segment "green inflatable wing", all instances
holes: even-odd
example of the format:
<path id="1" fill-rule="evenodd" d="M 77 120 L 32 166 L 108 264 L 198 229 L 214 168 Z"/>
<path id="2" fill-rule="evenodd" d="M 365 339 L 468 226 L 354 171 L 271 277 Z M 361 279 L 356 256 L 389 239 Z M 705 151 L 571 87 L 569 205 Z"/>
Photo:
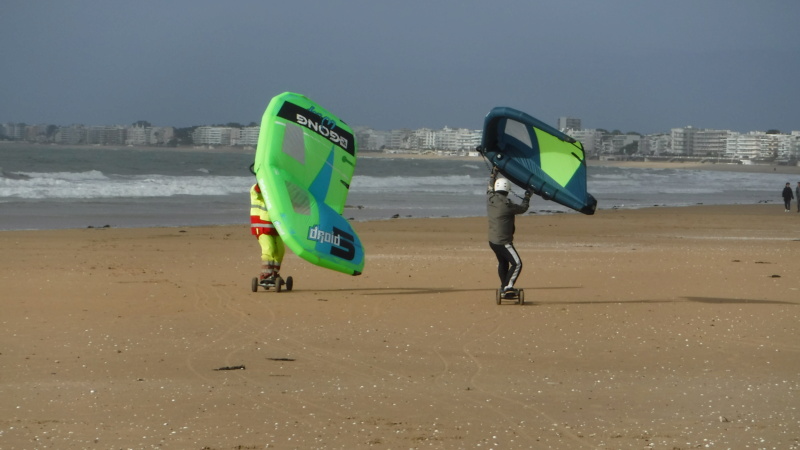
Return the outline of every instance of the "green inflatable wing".
<path id="1" fill-rule="evenodd" d="M 350 224 L 342 215 L 355 168 L 357 148 L 353 132 L 347 124 L 308 98 L 299 94 L 287 92 L 275 97 L 271 100 L 262 118 L 254 166 L 256 177 L 265 199 L 271 219 L 287 247 L 300 257 L 316 265 L 357 276 L 362 272 L 365 261 L 363 248 L 360 240 Z"/>

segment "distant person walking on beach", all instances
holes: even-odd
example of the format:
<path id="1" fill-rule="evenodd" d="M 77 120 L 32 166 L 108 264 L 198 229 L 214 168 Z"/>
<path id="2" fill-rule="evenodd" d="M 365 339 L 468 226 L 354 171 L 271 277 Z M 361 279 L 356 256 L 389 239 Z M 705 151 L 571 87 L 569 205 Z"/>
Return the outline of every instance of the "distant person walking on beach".
<path id="1" fill-rule="evenodd" d="M 498 263 L 498 273 L 501 283 L 501 294 L 504 298 L 508 295 L 511 299 L 519 292 L 513 286 L 521 272 L 522 262 L 520 257 L 513 245 L 513 238 L 515 230 L 515 215 L 528 211 L 531 192 L 526 191 L 522 202 L 518 205 L 507 198 L 511 188 L 511 182 L 505 178 L 497 178 L 497 168 L 493 168 L 490 177 L 487 194 L 488 237 L 490 247 L 495 253 Z"/>
<path id="2" fill-rule="evenodd" d="M 266 204 L 258 184 L 256 183 L 251 187 L 250 192 L 251 204 L 250 208 L 251 226 L 251 233 L 256 236 L 261 248 L 261 273 L 259 279 L 259 283 L 275 284 L 279 275 L 281 264 L 285 251 L 284 243 L 270 219 Z"/>
<path id="3" fill-rule="evenodd" d="M 798 181 L 795 190 L 795 197 L 797 200 L 797 212 L 800 213 L 800 181 Z"/>
<path id="4" fill-rule="evenodd" d="M 791 187 L 789 182 L 787 182 L 783 190 L 782 195 L 784 200 L 785 208 L 785 212 L 791 212 L 791 202 L 794 197 Z"/>

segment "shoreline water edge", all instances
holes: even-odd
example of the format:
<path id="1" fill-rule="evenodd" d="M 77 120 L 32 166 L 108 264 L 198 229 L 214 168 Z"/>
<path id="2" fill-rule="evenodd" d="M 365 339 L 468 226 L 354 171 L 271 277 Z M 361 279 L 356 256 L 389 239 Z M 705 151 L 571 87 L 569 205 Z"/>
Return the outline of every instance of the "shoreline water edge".
<path id="1" fill-rule="evenodd" d="M 253 177 L 246 171 L 254 151 L 246 149 L 77 148 L 34 145 L 15 146 L 7 144 L 0 145 L 4 158 L 0 173 L 0 230 L 31 229 L 58 229 L 109 226 L 116 227 L 219 225 L 247 223 L 245 198 Z M 800 180 L 800 167 L 794 166 L 665 162 L 589 161 L 589 190 L 598 200 L 598 209 L 632 209 L 667 206 L 780 203 L 780 191 L 785 183 Z M 392 153 L 361 153 L 344 215 L 357 222 L 415 217 L 476 217 L 484 214 L 483 199 L 489 164 L 479 157 L 427 155 Z M 530 214 L 575 213 L 554 203 L 534 197 Z"/>

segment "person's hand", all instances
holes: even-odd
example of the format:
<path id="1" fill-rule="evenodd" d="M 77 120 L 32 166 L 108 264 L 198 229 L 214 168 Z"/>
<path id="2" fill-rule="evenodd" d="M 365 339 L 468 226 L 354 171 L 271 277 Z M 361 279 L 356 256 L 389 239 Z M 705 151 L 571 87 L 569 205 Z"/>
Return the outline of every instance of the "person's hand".
<path id="1" fill-rule="evenodd" d="M 531 197 L 533 193 L 533 191 L 529 189 L 525 190 L 524 199 L 529 200 Z"/>

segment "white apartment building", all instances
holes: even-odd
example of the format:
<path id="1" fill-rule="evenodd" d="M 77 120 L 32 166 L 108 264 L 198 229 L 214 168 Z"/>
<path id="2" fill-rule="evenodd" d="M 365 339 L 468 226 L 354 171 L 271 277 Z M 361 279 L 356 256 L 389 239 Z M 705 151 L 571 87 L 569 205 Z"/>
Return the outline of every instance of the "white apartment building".
<path id="1" fill-rule="evenodd" d="M 753 160 L 763 158 L 769 158 L 772 156 L 769 148 L 769 136 L 765 133 L 757 132 L 745 133 L 747 134 L 734 133 L 730 133 L 727 139 L 727 146 L 725 156 L 729 158 L 733 158 L 749 160 Z"/>
<path id="2" fill-rule="evenodd" d="M 790 135 L 778 134 L 767 134 L 763 132 L 750 132 L 745 134 L 739 133 L 729 133 L 727 141 L 726 157 L 748 160 L 778 158 L 776 159 L 787 160 L 800 157 L 800 132 L 794 132 Z"/>
<path id="3" fill-rule="evenodd" d="M 234 145 L 250 146 L 254 147 L 257 146 L 259 137 L 260 127 L 243 127 L 239 131 L 238 141 Z"/>
<path id="4" fill-rule="evenodd" d="M 697 129 L 690 126 L 683 128 L 674 128 L 671 130 L 672 148 L 672 153 L 679 155 L 690 156 L 700 156 L 719 157 L 725 154 L 727 138 L 730 132 L 726 130 Z"/>
<path id="5" fill-rule="evenodd" d="M 656 134 L 652 135 L 647 135 L 642 137 L 639 146 L 639 153 L 643 155 L 653 156 L 657 156 L 669 153 L 671 150 L 671 136 L 667 134 Z"/>
<path id="6" fill-rule="evenodd" d="M 379 150 L 387 146 L 389 133 L 386 131 L 375 130 L 365 127 L 356 127 L 354 131 L 359 149 L 364 150 Z"/>
<path id="7" fill-rule="evenodd" d="M 129 145 L 149 145 L 149 131 L 150 127 L 138 126 L 134 126 L 127 129 L 126 144 Z"/>
<path id="8" fill-rule="evenodd" d="M 427 128 L 422 128 L 414 131 L 412 137 L 412 141 L 411 145 L 413 149 L 414 148 L 428 150 L 436 148 L 436 133 L 434 130 Z"/>
<path id="9" fill-rule="evenodd" d="M 599 153 L 599 149 L 602 149 L 602 141 L 603 133 L 594 129 L 585 130 L 573 129 L 564 129 L 563 132 L 569 136 L 581 142 L 583 146 L 586 155 L 595 155 Z"/>
<path id="10" fill-rule="evenodd" d="M 462 131 L 459 138 L 459 145 L 458 150 L 463 150 L 472 151 L 481 144 L 482 136 L 482 130 L 477 130 L 461 129 Z"/>
<path id="11" fill-rule="evenodd" d="M 20 140 L 24 138 L 26 125 L 21 123 L 9 123 L 11 122 L 3 124 L 3 134 L 9 138 L 15 140 Z"/>
<path id="12" fill-rule="evenodd" d="M 444 129 L 440 130 L 436 133 L 435 146 L 436 149 L 449 150 L 454 150 L 458 148 L 459 142 L 459 134 L 456 130 L 449 128 L 445 126 Z"/>
<path id="13" fill-rule="evenodd" d="M 453 129 L 446 126 L 444 129 L 435 131 L 434 146 L 435 149 L 451 151 L 466 151 L 473 150 L 481 143 L 482 130 L 471 130 L 464 128 Z"/>
<path id="14" fill-rule="evenodd" d="M 388 140 L 386 146 L 391 149 L 411 149 L 411 142 L 412 130 L 405 128 L 401 129 L 394 129 L 389 131 Z"/>
<path id="15" fill-rule="evenodd" d="M 101 145 L 125 145 L 127 131 L 125 126 L 113 125 L 115 126 L 91 126 L 86 128 L 85 143 L 92 145 L 96 144 Z"/>
<path id="16" fill-rule="evenodd" d="M 65 145 L 77 145 L 85 142 L 86 130 L 82 125 L 75 125 L 67 127 L 61 127 L 57 132 L 55 136 L 55 143 Z"/>
<path id="17" fill-rule="evenodd" d="M 192 134 L 192 138 L 195 145 L 219 145 L 224 146 L 231 145 L 231 136 L 232 132 L 230 127 L 223 127 L 203 126 L 195 129 Z"/>

